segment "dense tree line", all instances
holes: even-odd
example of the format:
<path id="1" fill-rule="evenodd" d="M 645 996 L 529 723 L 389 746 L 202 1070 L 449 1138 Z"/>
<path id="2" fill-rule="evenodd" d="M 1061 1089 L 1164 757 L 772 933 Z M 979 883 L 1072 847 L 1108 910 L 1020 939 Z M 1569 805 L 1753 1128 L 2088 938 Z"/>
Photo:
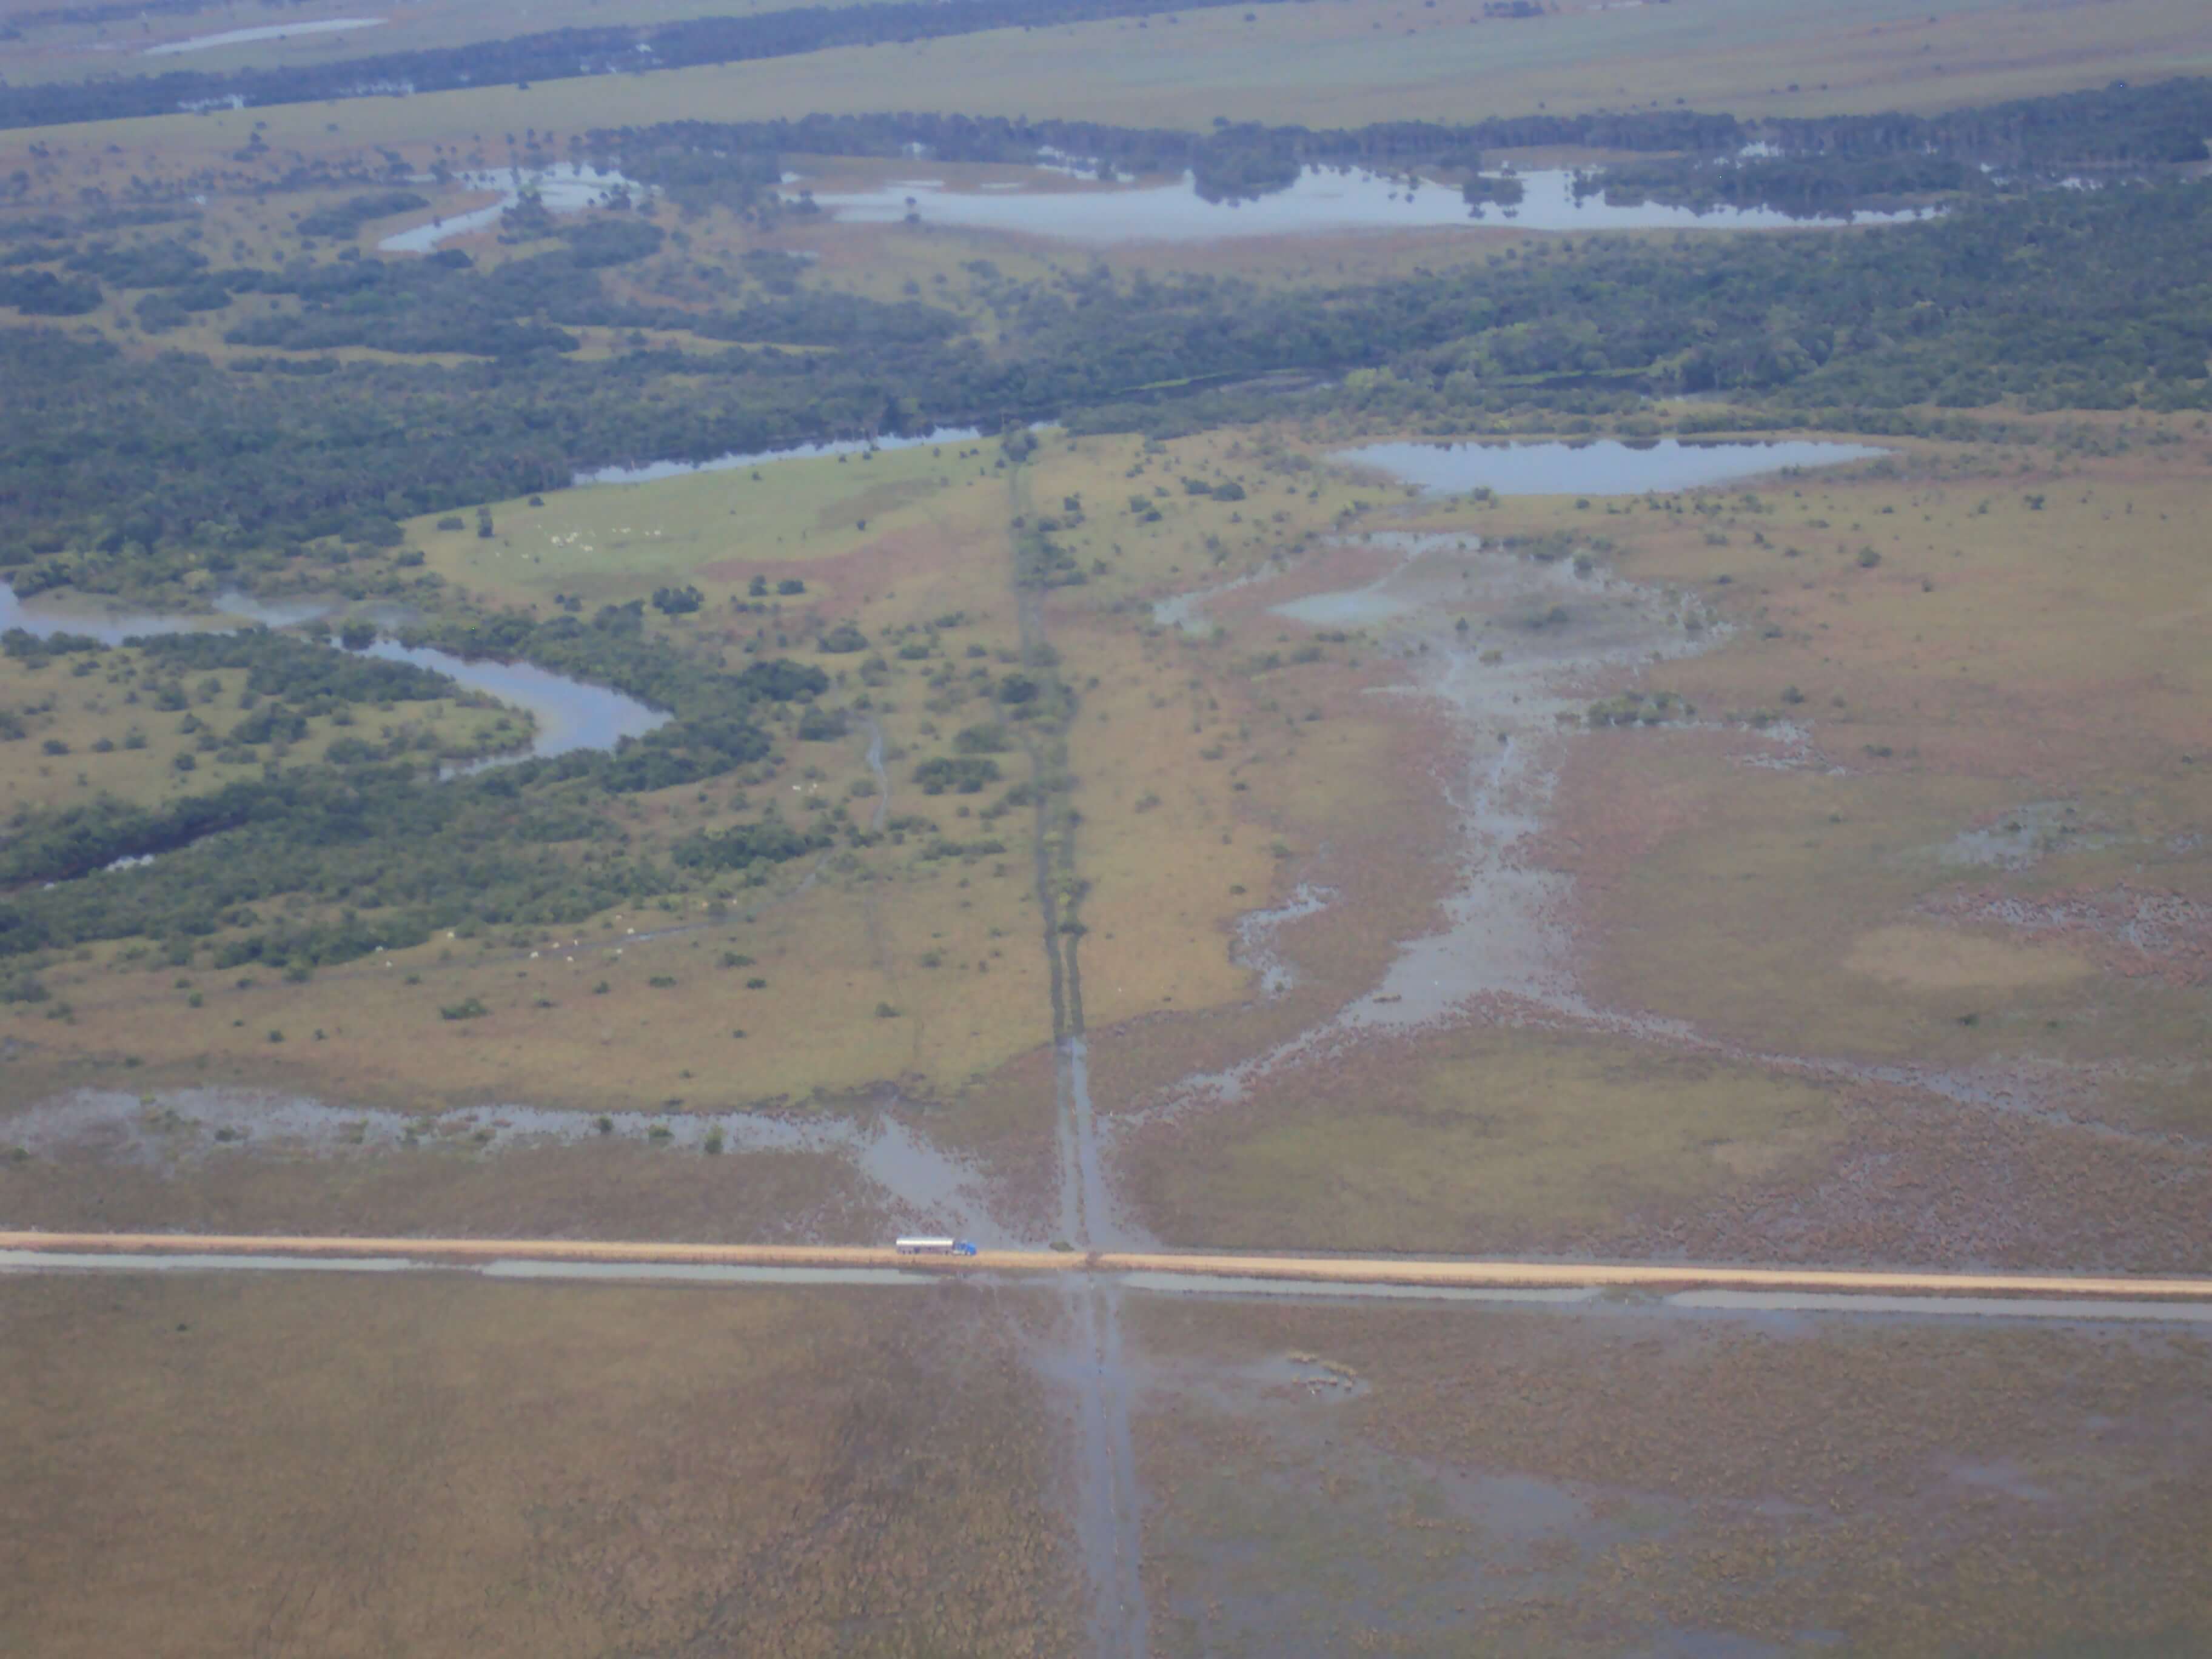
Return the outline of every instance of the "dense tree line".
<path id="1" fill-rule="evenodd" d="M 65 274 L 0 270 L 0 304 L 12 303 L 26 315 L 72 315 L 92 310 L 106 297 L 99 282 L 123 289 L 149 289 L 135 307 L 142 325 L 158 333 L 198 313 L 226 309 L 238 295 L 285 295 L 299 301 L 299 310 L 252 316 L 226 331 L 228 343 L 298 351 L 366 345 L 409 354 L 451 353 L 497 358 L 577 349 L 574 328 L 676 329 L 728 341 L 866 348 L 943 341 L 962 330 L 957 319 L 914 303 L 795 289 L 702 314 L 668 306 L 617 301 L 605 290 L 600 272 L 659 252 L 665 234 L 650 222 L 596 217 L 556 232 L 567 246 L 477 271 L 466 254 L 447 249 L 422 258 L 297 258 L 281 267 L 211 270 L 206 255 L 170 238 L 118 247 L 100 244 L 67 252 Z"/>
<path id="2" fill-rule="evenodd" d="M 2212 131 L 2212 79 L 2178 77 L 2142 86 L 2119 81 L 2100 89 L 2028 98 L 1927 115 L 1893 112 L 1764 120 L 1749 135 L 1788 155 L 1865 157 L 1929 155 L 1976 161 L 2021 177 L 2051 176 L 2084 167 L 2140 167 L 2203 161 Z"/>
<path id="3" fill-rule="evenodd" d="M 542 349 L 473 368 L 349 364 L 317 375 L 241 376 L 188 355 L 145 361 L 35 327 L 0 331 L 0 562 L 27 582 L 109 586 L 204 567 L 219 574 L 315 537 L 365 534 L 370 522 L 560 487 L 580 470 L 666 458 L 690 460 L 835 436 L 1045 417 L 1125 405 L 1146 387 L 1245 379 L 1278 369 L 1381 371 L 1391 385 L 1470 410 L 1506 406 L 1537 380 L 1595 376 L 1596 407 L 1631 384 L 1880 410 L 1931 400 L 1966 408 L 2011 397 L 2037 406 L 2201 404 L 2212 300 L 2200 251 L 2212 237 L 2212 200 L 2198 185 L 2055 191 L 1968 205 L 1931 222 L 1762 238 L 1590 239 L 1471 270 L 1340 288 L 1268 291 L 1226 278 L 1121 281 L 1098 267 L 1014 291 L 989 349 L 947 313 L 912 306 L 920 327 L 896 323 L 823 353 L 634 353 L 587 363 Z M 495 297 L 504 286 L 466 273 L 395 276 L 388 268 L 360 292 L 424 291 L 453 282 Z M 774 327 L 782 305 L 846 307 L 802 296 L 734 315 L 733 331 Z M 1371 401 L 1371 380 L 1321 395 Z M 525 270 L 518 293 L 562 292 Z"/>
<path id="4" fill-rule="evenodd" d="M 252 956 L 313 965 L 422 942 L 434 927 L 575 921 L 603 908 L 669 890 L 671 872 L 649 860 L 574 855 L 580 834 L 588 845 L 614 834 L 599 817 L 570 811 L 558 792 L 514 792 L 468 779 L 432 784 L 400 768 L 343 771 L 308 767 L 245 781 L 158 810 L 102 804 L 29 823 L 9 845 L 6 876 L 56 881 L 14 892 L 0 912 L 0 955 L 19 955 L 103 939 L 144 936 L 171 941 L 182 955 L 217 931 L 257 928 L 265 920 L 254 910 L 297 894 L 344 908 L 337 926 L 283 925 Z M 62 880 L 58 874 L 137 852 L 158 854 L 150 866 Z"/>
<path id="5" fill-rule="evenodd" d="M 311 714 L 326 714 L 340 703 L 448 701 L 489 702 L 446 675 L 416 665 L 337 650 L 295 635 L 262 627 L 231 631 L 195 631 L 149 636 L 131 641 L 148 673 L 174 677 L 226 669 L 246 669 L 245 690 L 256 696 L 283 699 Z"/>
<path id="6" fill-rule="evenodd" d="M 1936 195 L 1990 194 L 2027 182 L 2051 183 L 2079 173 L 2149 175 L 2204 161 L 2212 129 L 2212 81 L 2197 78 L 2033 99 L 1927 117 L 1892 114 L 1767 120 L 1746 130 L 1753 147 L 1696 152 L 1594 171 L 1577 180 L 1577 189 L 1619 203 L 1652 199 L 1696 208 L 1766 206 L 1796 214 L 1830 214 Z"/>
<path id="7" fill-rule="evenodd" d="M 1191 173 L 1210 200 L 1253 196 L 1288 185 L 1304 167 L 1431 167 L 1472 176 L 1487 149 L 1573 146 L 1666 155 L 1671 159 L 1605 173 L 1624 193 L 1692 205 L 1767 205 L 1804 213 L 1871 205 L 1894 195 L 1996 188 L 1984 165 L 2014 179 L 2052 178 L 2080 167 L 2153 169 L 2203 160 L 2212 125 L 2212 79 L 2179 78 L 2142 88 L 2122 86 L 1930 116 L 1881 115 L 1753 120 L 1683 109 L 1495 118 L 1457 125 L 1406 121 L 1327 130 L 1218 122 L 1210 131 L 1130 128 L 1091 122 L 901 112 L 729 123 L 693 121 L 588 132 L 580 147 L 633 177 L 682 191 L 720 176 L 764 190 L 775 183 L 781 154 L 897 156 L 918 152 L 939 161 L 1029 163 L 1048 153 L 1111 172 Z"/>
<path id="8" fill-rule="evenodd" d="M 1588 144 L 1638 151 L 1707 150 L 1741 143 L 1743 129 L 1733 117 L 1676 111 L 1489 120 L 1459 126 L 1408 121 L 1322 130 L 1217 121 L 1209 131 L 1133 128 L 1086 121 L 920 113 L 828 115 L 755 122 L 681 122 L 591 131 L 575 148 L 633 178 L 667 188 L 679 201 L 708 180 L 764 191 L 775 185 L 784 154 L 898 157 L 918 153 L 939 161 L 1031 164 L 1045 155 L 1109 173 L 1189 173 L 1208 200 L 1245 198 L 1285 187 L 1306 167 L 1436 167 L 1470 173 L 1480 167 L 1484 148 L 1520 143 Z"/>

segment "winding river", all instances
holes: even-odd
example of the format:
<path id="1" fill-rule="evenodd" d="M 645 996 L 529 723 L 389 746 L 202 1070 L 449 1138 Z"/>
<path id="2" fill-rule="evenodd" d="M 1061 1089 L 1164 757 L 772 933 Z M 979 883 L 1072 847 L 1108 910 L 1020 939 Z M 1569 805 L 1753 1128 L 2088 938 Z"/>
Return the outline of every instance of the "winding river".
<path id="1" fill-rule="evenodd" d="M 563 754 L 582 749 L 612 750 L 625 738 L 639 737 L 667 722 L 668 715 L 622 693 L 560 675 L 529 664 L 467 659 L 433 647 L 406 646 L 383 638 L 367 649 L 369 655 L 431 670 L 530 714 L 537 721 L 533 740 L 523 754 L 500 757 L 487 763 Z M 343 610 L 325 601 L 260 602 L 236 591 L 216 595 L 215 612 L 204 615 L 131 611 L 17 598 L 12 588 L 0 583 L 0 632 L 19 628 L 41 638 L 64 633 L 86 635 L 113 646 L 131 637 L 194 631 L 231 631 L 256 624 L 282 629 Z M 369 611 L 367 616 L 386 625 L 397 619 L 397 613 Z"/>

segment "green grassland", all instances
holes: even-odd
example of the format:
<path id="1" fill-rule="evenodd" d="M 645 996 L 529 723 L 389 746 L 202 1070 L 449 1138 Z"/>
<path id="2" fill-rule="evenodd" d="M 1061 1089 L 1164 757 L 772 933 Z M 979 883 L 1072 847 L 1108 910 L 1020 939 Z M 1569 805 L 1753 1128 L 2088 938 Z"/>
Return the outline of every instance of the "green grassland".
<path id="1" fill-rule="evenodd" d="M 1817 1162 L 1840 1135 L 1827 1090 L 1814 1083 L 1601 1038 L 1476 1029 L 1417 1042 L 1389 1062 L 1291 1076 L 1272 1085 L 1253 1109 L 1208 1115 L 1139 1155 L 1132 1185 L 1165 1237 L 1261 1249 L 1299 1244 L 1353 1252 L 1426 1251 L 1472 1255 L 1538 1242 L 1561 1249 L 1644 1212 L 1672 1211 L 1711 1200 L 1743 1180 Z"/>
<path id="2" fill-rule="evenodd" d="M 156 20 L 149 16 L 129 22 L 46 22 L 30 25 L 6 49 L 11 76 L 21 82 L 74 80 L 105 75 L 185 70 L 220 72 L 279 68 L 440 48 L 565 28 L 639 27 L 701 16 L 696 0 L 538 0 L 521 15 L 462 0 L 433 0 L 410 6 L 377 27 L 234 43 L 149 58 L 139 56 L 149 46 L 269 24 L 217 5 Z M 361 17 L 366 9 L 338 0 L 307 0 L 286 8 L 280 22 L 288 25 Z M 836 5 L 854 0 L 723 0 L 715 15 L 741 16 L 806 5 Z M 0 21 L 12 21 L 8 14 L 34 9 L 24 5 L 0 13 Z"/>
<path id="3" fill-rule="evenodd" d="M 422 95 L 182 120 L 151 117 L 46 132 L 46 140 L 137 149 L 167 129 L 241 130 L 265 118 L 270 144 L 315 140 L 334 119 L 351 144 L 414 144 L 428 133 L 617 125 L 673 119 L 904 109 L 1034 114 L 1196 128 L 1216 118 L 1328 125 L 1401 118 L 1433 120 L 1682 102 L 1747 114 L 1945 107 L 2203 69 L 2208 55 L 2189 0 L 2046 4 L 2024 0 L 1882 0 L 1840 10 L 1808 0 L 1683 0 L 1675 5 L 1564 10 L 1529 20 L 1483 20 L 1476 0 L 1383 6 L 1333 2 L 1244 11 L 1214 6 L 1178 16 L 1006 31 L 908 45 L 831 49 L 798 58 Z M 374 30 L 330 38 L 364 52 Z"/>
<path id="4" fill-rule="evenodd" d="M 593 604 L 620 602 L 669 582 L 695 581 L 717 598 L 742 597 L 754 575 L 806 578 L 796 563 L 826 564 L 900 532 L 985 524 L 1003 519 L 1004 493 L 994 442 L 956 441 L 924 447 L 809 459 L 779 459 L 767 466 L 704 471 L 645 484 L 598 485 L 558 492 L 535 507 L 520 499 L 492 504 L 496 536 L 480 538 L 471 524 L 441 532 L 434 514 L 409 522 L 410 540 L 424 549 L 433 569 L 493 603 L 540 602 L 567 592 Z"/>

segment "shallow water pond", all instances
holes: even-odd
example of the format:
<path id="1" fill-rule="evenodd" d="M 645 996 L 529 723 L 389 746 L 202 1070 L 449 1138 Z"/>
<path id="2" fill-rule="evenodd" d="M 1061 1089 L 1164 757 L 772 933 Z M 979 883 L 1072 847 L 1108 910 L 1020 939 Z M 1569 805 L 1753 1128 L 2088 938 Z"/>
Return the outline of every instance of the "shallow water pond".
<path id="1" fill-rule="evenodd" d="M 1486 488 L 1501 495 L 1632 495 L 1712 485 L 1795 467 L 1826 466 L 1875 459 L 1888 452 L 1866 445 L 1809 441 L 1698 443 L 1668 439 L 1644 445 L 1604 440 L 1584 443 L 1481 443 L 1387 442 L 1334 453 L 1331 459 L 1375 468 L 1431 494 L 1460 494 Z"/>
<path id="2" fill-rule="evenodd" d="M 1358 629 L 1375 626 L 1416 611 L 1414 603 L 1384 592 L 1378 586 L 1311 595 L 1270 607 L 1270 612 L 1315 628 Z"/>
<path id="3" fill-rule="evenodd" d="M 453 182 L 463 190 L 501 191 L 501 199 L 489 206 L 440 218 L 386 236 L 377 244 L 379 252 L 428 253 L 445 240 L 492 228 L 505 212 L 518 204 L 524 189 L 534 191 L 550 212 L 575 213 L 605 202 L 619 189 L 650 195 L 650 187 L 637 185 L 617 171 L 571 163 L 544 169 L 518 168 L 459 173 Z"/>
<path id="4" fill-rule="evenodd" d="M 787 460 L 830 458 L 879 450 L 894 451 L 933 445 L 979 442 L 983 435 L 978 428 L 937 428 L 918 435 L 881 435 L 873 439 L 839 440 L 758 452 L 733 453 L 700 462 L 660 460 L 632 466 L 612 465 L 575 475 L 572 481 L 576 486 L 649 483 L 695 472 L 744 469 Z"/>
<path id="5" fill-rule="evenodd" d="M 925 224 L 1013 232 L 1092 243 L 1195 240 L 1322 232 L 1510 226 L 1523 229 L 1574 231 L 1647 228 L 1736 230 L 1786 228 L 1887 222 L 1916 215 L 1861 214 L 1854 219 L 1797 219 L 1769 209 L 1724 210 L 1704 213 L 1656 204 L 1614 207 L 1595 195 L 1577 200 L 1566 169 L 1521 173 L 1524 199 L 1509 209 L 1492 203 L 1473 210 L 1455 186 L 1367 172 L 1310 167 L 1289 187 L 1253 200 L 1215 203 L 1200 197 L 1189 173 L 1176 183 L 1024 191 L 998 185 L 975 191 L 949 189 L 938 179 L 896 180 L 872 191 L 816 194 L 813 202 L 843 221 L 894 223 L 913 215 Z"/>

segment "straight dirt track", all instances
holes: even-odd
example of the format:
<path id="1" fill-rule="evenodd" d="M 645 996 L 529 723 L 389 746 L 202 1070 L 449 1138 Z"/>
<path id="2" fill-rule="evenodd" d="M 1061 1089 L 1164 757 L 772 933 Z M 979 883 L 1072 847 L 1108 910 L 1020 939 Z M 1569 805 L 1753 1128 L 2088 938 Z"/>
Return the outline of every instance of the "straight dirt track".
<path id="1" fill-rule="evenodd" d="M 173 1257 L 398 1258 L 427 1264 L 526 1261 L 551 1262 L 679 1263 L 772 1267 L 917 1268 L 944 1273 L 1168 1273 L 1330 1283 L 1471 1288 L 1637 1288 L 1668 1291 L 1710 1289 L 2130 1299 L 2167 1297 L 2212 1300 L 2212 1278 L 2146 1278 L 1655 1264 L 1409 1260 L 1384 1257 L 1304 1257 L 1277 1255 L 981 1250 L 971 1257 L 912 1257 L 883 1247 L 741 1245 L 619 1241 L 36 1232 L 0 1232 L 0 1250 L 58 1255 L 143 1254 Z"/>

